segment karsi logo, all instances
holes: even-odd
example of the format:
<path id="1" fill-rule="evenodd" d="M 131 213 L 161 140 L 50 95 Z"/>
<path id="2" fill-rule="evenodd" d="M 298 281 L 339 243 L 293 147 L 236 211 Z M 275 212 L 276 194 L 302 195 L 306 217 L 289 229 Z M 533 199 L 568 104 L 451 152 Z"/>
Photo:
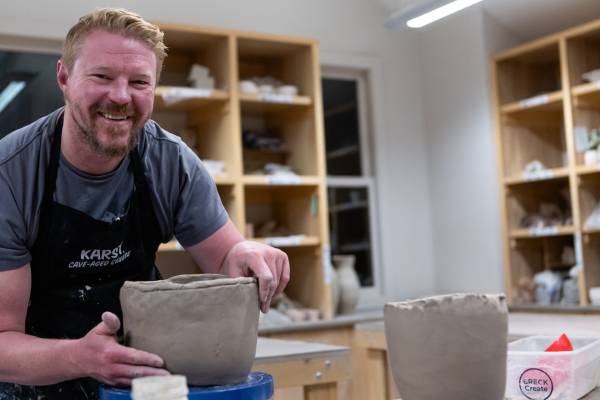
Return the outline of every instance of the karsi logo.
<path id="1" fill-rule="evenodd" d="M 545 400 L 549 398 L 553 391 L 553 383 L 551 377 L 544 371 L 537 368 L 531 368 L 524 371 L 519 378 L 519 385 L 521 392 L 527 399 L 536 400 Z"/>
<path id="2" fill-rule="evenodd" d="M 122 241 L 118 246 L 112 249 L 83 249 L 80 253 L 80 259 L 71 261 L 68 265 L 68 269 L 95 267 L 113 266 L 121 263 L 131 256 L 131 250 L 124 250 Z"/>

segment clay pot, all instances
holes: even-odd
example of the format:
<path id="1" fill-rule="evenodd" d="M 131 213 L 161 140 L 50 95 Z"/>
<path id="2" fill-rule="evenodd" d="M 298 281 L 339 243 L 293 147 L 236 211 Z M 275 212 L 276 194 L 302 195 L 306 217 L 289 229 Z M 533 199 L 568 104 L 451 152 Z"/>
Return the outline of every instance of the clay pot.
<path id="1" fill-rule="evenodd" d="M 394 379 L 403 400 L 456 400 L 473 399 L 502 400 L 505 392 L 507 345 L 508 313 L 504 295 L 461 294 L 431 297 L 418 300 L 386 304 L 384 312 L 386 337 L 389 357 Z"/>
<path id="2" fill-rule="evenodd" d="M 339 287 L 339 303 L 338 308 L 339 314 L 351 314 L 355 309 L 359 299 L 360 287 L 360 283 L 354 267 L 356 257 L 353 255 L 333 255 L 333 261 L 337 271 L 337 275 Z"/>
<path id="3" fill-rule="evenodd" d="M 160 355 L 164 359 L 166 368 L 172 373 L 186 376 L 189 384 L 197 386 L 235 384 L 245 381 L 253 365 L 256 349 L 259 312 L 258 287 L 255 278 L 231 278 L 221 275 L 206 274 L 202 275 L 182 275 L 159 281 L 137 282 L 126 281 L 120 292 L 126 345 Z"/>

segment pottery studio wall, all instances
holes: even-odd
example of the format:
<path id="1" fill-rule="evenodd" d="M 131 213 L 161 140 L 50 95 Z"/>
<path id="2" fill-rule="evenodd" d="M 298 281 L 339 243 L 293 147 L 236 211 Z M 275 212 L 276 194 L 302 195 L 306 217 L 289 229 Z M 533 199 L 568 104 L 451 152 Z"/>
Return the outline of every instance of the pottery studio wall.
<path id="1" fill-rule="evenodd" d="M 387 299 L 407 298 L 435 293 L 435 286 L 426 141 L 424 133 L 417 40 L 414 32 L 402 33 L 387 30 L 382 23 L 387 16 L 387 11 L 375 1 L 353 0 L 246 0 L 242 1 L 200 0 L 196 1 L 172 0 L 167 3 L 158 1 L 106 1 L 84 2 L 76 0 L 56 0 L 52 2 L 21 0 L 0 11 L 0 34 L 10 34 L 57 38 L 62 38 L 70 25 L 81 15 L 91 10 L 93 6 L 118 6 L 131 9 L 150 19 L 263 32 L 314 37 L 320 41 L 323 59 L 340 57 L 365 57 L 375 60 L 381 67 L 381 82 L 377 85 L 381 99 L 375 148 L 376 156 L 374 160 L 378 181 L 380 229 L 384 291 Z"/>

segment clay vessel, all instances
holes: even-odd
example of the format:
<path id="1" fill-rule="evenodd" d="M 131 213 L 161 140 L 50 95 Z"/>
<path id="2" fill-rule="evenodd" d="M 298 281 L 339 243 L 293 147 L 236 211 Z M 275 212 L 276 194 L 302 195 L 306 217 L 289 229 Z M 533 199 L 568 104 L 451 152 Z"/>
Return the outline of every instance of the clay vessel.
<path id="1" fill-rule="evenodd" d="M 256 348 L 259 311 L 258 288 L 255 278 L 232 278 L 221 275 L 205 274 L 201 275 L 179 275 L 166 280 L 142 282 L 125 282 L 120 293 L 126 345 L 160 355 L 164 359 L 166 368 L 173 374 L 185 375 L 189 384 L 199 386 L 233 384 L 245 381 L 253 365 Z"/>
<path id="2" fill-rule="evenodd" d="M 340 293 L 340 285 L 338 275 L 336 269 L 332 267 L 331 270 L 331 280 L 330 284 L 331 288 L 332 304 L 332 309 L 335 315 L 339 305 Z"/>
<path id="3" fill-rule="evenodd" d="M 386 337 L 389 357 L 394 379 L 403 400 L 457 400 L 474 399 L 503 400 L 505 390 L 507 347 L 508 313 L 504 295 L 457 294 L 432 297 L 410 301 L 386 304 L 384 312 Z"/>
<path id="4" fill-rule="evenodd" d="M 333 261 L 336 268 L 339 288 L 339 299 L 338 310 L 339 314 L 351 314 L 355 309 L 359 300 L 360 288 L 360 283 L 354 267 L 356 257 L 353 255 L 333 255 Z"/>

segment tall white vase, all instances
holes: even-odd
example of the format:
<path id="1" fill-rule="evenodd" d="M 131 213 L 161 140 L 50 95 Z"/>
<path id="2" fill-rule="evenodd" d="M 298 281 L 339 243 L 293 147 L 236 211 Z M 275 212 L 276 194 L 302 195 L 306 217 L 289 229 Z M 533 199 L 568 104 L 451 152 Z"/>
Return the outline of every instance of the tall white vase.
<path id="1" fill-rule="evenodd" d="M 356 259 L 354 255 L 333 255 L 333 261 L 337 271 L 337 275 L 339 286 L 339 303 L 338 308 L 339 314 L 349 314 L 353 312 L 358 304 L 360 288 L 360 283 L 354 267 Z"/>

